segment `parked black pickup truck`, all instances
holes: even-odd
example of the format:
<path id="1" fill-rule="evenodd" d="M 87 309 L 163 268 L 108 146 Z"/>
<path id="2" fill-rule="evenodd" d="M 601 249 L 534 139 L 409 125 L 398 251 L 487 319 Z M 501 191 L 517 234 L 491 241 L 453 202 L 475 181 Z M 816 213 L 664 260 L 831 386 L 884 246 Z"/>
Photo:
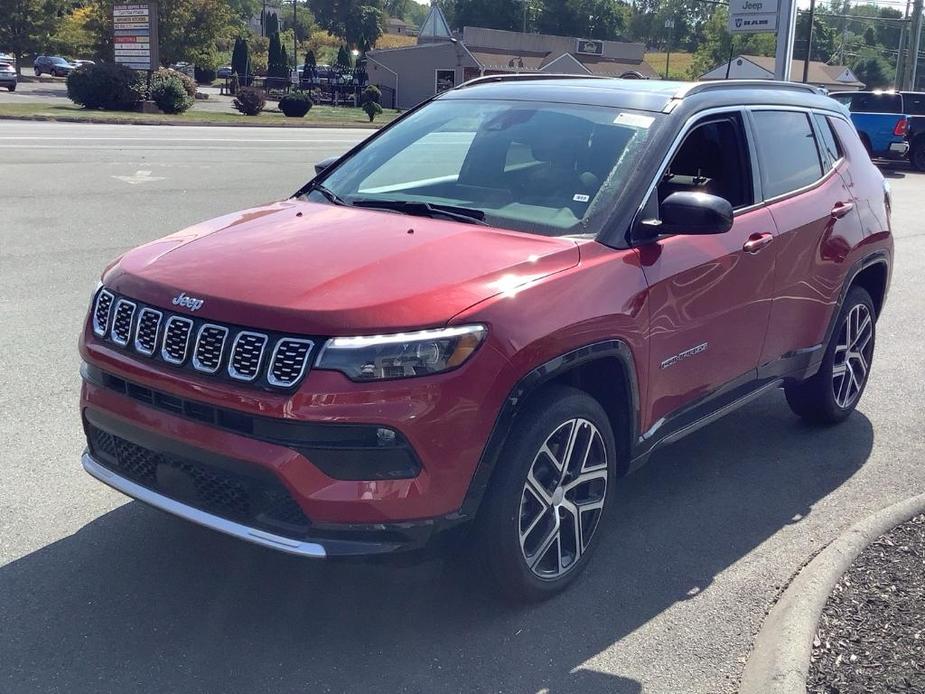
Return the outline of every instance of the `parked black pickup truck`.
<path id="1" fill-rule="evenodd" d="M 876 91 L 846 92 L 834 93 L 830 96 L 847 106 L 852 113 L 852 119 L 868 149 L 872 156 L 889 156 L 877 150 L 883 147 L 898 148 L 905 138 L 909 144 L 908 159 L 917 170 L 925 171 L 925 92 L 887 91 Z M 905 122 L 904 125 L 896 120 L 895 115 Z M 897 132 L 897 128 L 901 128 L 904 132 Z M 886 136 L 887 143 L 882 142 Z M 891 114 L 895 118 L 888 118 Z"/>

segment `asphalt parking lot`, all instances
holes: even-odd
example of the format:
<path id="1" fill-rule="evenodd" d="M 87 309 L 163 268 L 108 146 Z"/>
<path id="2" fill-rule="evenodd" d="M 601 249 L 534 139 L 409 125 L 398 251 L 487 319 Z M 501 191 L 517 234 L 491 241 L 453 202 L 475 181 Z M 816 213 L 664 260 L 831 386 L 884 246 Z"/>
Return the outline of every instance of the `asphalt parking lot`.
<path id="1" fill-rule="evenodd" d="M 316 563 L 271 552 L 211 533 L 133 502 L 86 476 L 78 462 L 83 443 L 77 407 L 79 384 L 76 342 L 91 291 L 104 264 L 124 250 L 205 218 L 289 195 L 310 176 L 313 162 L 346 149 L 366 135 L 363 131 L 118 126 L 1 122 L 0 127 L 0 487 L 0 692 L 529 692 L 732 693 L 765 612 L 800 564 L 845 528 L 879 508 L 925 490 L 925 382 L 922 365 L 925 354 L 925 175 L 892 168 L 896 257 L 887 308 L 881 321 L 871 383 L 857 412 L 839 427 L 815 430 L 797 421 L 777 391 L 657 454 L 649 466 L 622 482 L 617 511 L 587 575 L 566 594 L 528 610 L 507 607 L 479 593 L 458 564 L 435 561 L 416 566 Z"/>

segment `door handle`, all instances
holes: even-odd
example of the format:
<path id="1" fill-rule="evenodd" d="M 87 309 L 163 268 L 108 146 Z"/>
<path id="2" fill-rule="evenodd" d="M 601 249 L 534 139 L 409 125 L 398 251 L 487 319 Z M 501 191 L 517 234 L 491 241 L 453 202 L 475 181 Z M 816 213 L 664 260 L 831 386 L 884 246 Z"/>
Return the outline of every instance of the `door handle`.
<path id="1" fill-rule="evenodd" d="M 854 202 L 837 202 L 834 207 L 831 214 L 834 219 L 841 219 L 851 212 L 854 208 Z"/>
<path id="2" fill-rule="evenodd" d="M 744 244 L 743 247 L 743 251 L 750 254 L 754 254 L 758 252 L 773 241 L 773 235 L 768 232 L 752 234 Z"/>

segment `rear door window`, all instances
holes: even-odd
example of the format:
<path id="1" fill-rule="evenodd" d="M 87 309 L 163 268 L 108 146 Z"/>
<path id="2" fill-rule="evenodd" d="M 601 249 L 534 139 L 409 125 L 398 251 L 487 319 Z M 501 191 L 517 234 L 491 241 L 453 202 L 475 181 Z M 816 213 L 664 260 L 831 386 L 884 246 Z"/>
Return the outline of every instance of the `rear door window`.
<path id="1" fill-rule="evenodd" d="M 904 112 L 908 115 L 925 115 L 925 93 L 905 93 L 903 96 Z"/>
<path id="2" fill-rule="evenodd" d="M 764 199 L 776 197 L 809 185 L 822 178 L 823 172 L 819 151 L 808 114 L 801 112 L 780 110 L 754 111 L 752 115 L 755 125 L 755 138 L 758 151 Z"/>
<path id="3" fill-rule="evenodd" d="M 881 93 L 859 93 L 852 96 L 849 108 L 851 112 L 860 113 L 894 113 L 898 114 L 902 112 L 902 98 L 899 94 Z"/>

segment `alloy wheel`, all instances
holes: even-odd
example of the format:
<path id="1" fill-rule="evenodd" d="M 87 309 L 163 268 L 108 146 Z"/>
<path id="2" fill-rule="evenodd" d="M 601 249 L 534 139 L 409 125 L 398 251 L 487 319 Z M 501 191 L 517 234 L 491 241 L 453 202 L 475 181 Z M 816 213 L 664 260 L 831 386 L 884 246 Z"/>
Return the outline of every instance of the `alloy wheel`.
<path id="1" fill-rule="evenodd" d="M 559 578 L 574 568 L 588 547 L 602 514 L 606 497 L 608 478 L 608 465 L 606 447 L 599 431 L 589 420 L 576 418 L 560 424 L 545 441 L 534 457 L 523 488 L 519 512 L 519 539 L 523 557 L 531 571 L 541 579 L 551 580 Z"/>
<path id="2" fill-rule="evenodd" d="M 858 398 L 869 373 L 873 348 L 873 319 L 869 308 L 863 304 L 857 304 L 850 310 L 841 327 L 835 351 L 832 374 L 835 403 L 842 409 L 848 409 Z"/>

